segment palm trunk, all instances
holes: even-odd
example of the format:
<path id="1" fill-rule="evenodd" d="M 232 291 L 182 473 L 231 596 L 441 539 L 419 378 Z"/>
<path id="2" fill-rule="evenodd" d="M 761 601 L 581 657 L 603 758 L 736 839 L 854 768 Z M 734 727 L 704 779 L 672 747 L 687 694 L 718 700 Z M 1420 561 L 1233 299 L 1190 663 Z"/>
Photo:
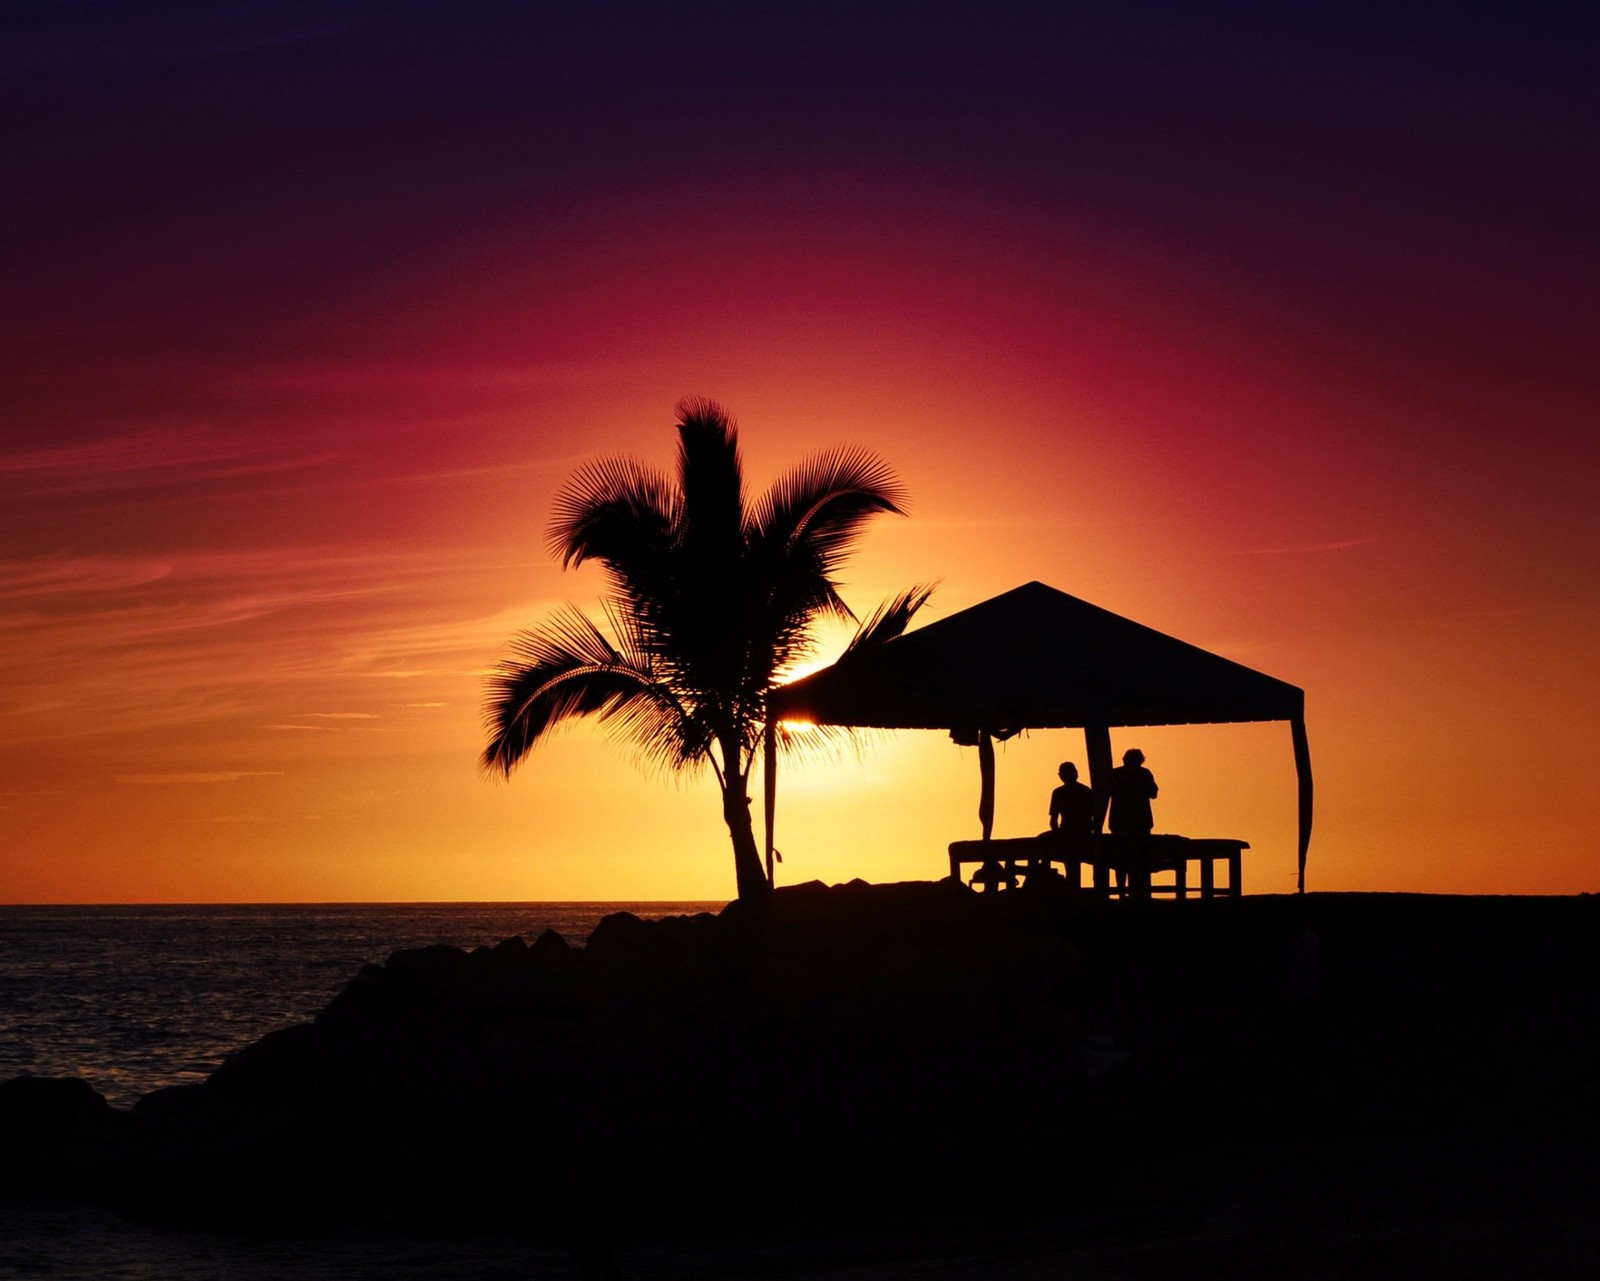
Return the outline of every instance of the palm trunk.
<path id="1" fill-rule="evenodd" d="M 726 771 L 723 800 L 724 817 L 732 841 L 735 865 L 737 893 L 741 902 L 757 902 L 765 899 L 771 887 L 763 871 L 760 853 L 754 831 L 747 788 L 748 776 L 735 765 Z M 737 754 L 731 758 L 738 761 Z"/>

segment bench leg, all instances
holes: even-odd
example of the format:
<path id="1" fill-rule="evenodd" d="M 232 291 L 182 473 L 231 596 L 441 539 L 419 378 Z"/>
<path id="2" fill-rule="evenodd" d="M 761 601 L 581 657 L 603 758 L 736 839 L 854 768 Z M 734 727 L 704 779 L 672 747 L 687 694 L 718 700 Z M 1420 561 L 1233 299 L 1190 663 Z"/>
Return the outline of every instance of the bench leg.
<path id="1" fill-rule="evenodd" d="M 1129 870 L 1126 885 L 1126 893 L 1137 900 L 1142 901 L 1148 901 L 1152 897 L 1151 872 L 1148 866 L 1144 865 L 1137 868 Z"/>
<path id="2" fill-rule="evenodd" d="M 1214 859 L 1210 857 L 1202 857 L 1200 861 L 1201 883 L 1200 892 L 1202 899 L 1212 899 L 1215 894 Z"/>

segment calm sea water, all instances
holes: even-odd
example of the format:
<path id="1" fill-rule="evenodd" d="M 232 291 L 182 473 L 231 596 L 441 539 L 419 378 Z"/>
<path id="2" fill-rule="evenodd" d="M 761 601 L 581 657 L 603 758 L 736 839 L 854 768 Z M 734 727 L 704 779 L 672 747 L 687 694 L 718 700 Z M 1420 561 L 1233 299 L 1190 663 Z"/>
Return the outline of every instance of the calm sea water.
<path id="1" fill-rule="evenodd" d="M 309 1019 L 367 963 L 382 963 L 393 951 L 443 942 L 469 948 L 519 934 L 531 941 L 548 928 L 580 945 L 603 916 L 620 910 L 651 917 L 720 909 L 721 903 L 487 903 L 483 904 L 0 907 L 0 1081 L 21 1073 L 82 1076 L 116 1105 L 127 1106 L 154 1088 L 205 1079 L 225 1057 L 275 1029 Z"/>

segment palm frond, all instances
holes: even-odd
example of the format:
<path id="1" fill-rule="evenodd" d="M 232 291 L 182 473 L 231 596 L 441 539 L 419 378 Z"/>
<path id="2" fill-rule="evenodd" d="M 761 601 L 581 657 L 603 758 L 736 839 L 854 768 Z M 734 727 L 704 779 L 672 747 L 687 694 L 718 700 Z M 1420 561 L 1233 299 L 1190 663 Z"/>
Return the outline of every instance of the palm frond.
<path id="1" fill-rule="evenodd" d="M 742 549 L 744 514 L 743 472 L 736 423 L 722 406 L 705 398 L 692 398 L 678 402 L 678 485 L 681 496 L 680 520 L 676 531 L 687 560 L 711 566 L 734 564 Z"/>
<path id="2" fill-rule="evenodd" d="M 776 728 L 777 745 L 781 753 L 809 760 L 839 760 L 846 747 L 854 748 L 858 755 L 864 753 L 867 745 L 885 736 L 889 732 L 859 727 L 823 724 L 792 727 L 779 720 Z M 930 597 L 938 584 L 918 584 L 880 604 L 858 628 L 840 657 L 866 652 L 902 634 L 911 619 Z"/>
<path id="3" fill-rule="evenodd" d="M 782 586 L 789 610 L 809 615 L 822 610 L 853 621 L 854 615 L 839 595 L 834 577 L 871 516 L 881 513 L 904 514 L 905 493 L 889 466 L 873 451 L 847 447 L 817 454 L 778 480 L 757 505 L 747 532 L 753 558 L 760 563 L 763 577 Z"/>
<path id="4" fill-rule="evenodd" d="M 667 772 L 692 772 L 711 761 L 712 734 L 703 717 L 687 709 L 662 686 L 657 685 L 645 696 L 621 701 L 601 712 L 598 718 L 618 741 L 631 748 L 638 763 Z"/>
<path id="5" fill-rule="evenodd" d="M 875 648 L 901 635 L 911 619 L 928 600 L 936 588 L 936 584 L 915 584 L 887 602 L 881 603 L 861 626 L 847 645 L 841 657 L 857 655 Z"/>
<path id="6" fill-rule="evenodd" d="M 677 762 L 677 747 L 668 749 L 667 742 L 681 742 L 683 735 L 673 735 L 669 724 L 681 709 L 649 667 L 622 653 L 588 617 L 574 607 L 566 606 L 541 628 L 521 633 L 512 641 L 511 656 L 500 661 L 489 677 L 484 720 L 490 738 L 479 762 L 485 771 L 507 776 L 545 735 L 566 720 L 594 714 L 605 720 L 620 718 L 622 726 L 631 736 L 642 732 L 647 754 Z"/>
<path id="7" fill-rule="evenodd" d="M 614 720 L 618 737 L 632 740 L 644 762 L 678 770 L 708 759 L 715 733 L 703 707 L 697 700 L 693 688 L 682 680 L 671 636 L 664 636 L 657 613 L 633 598 L 619 593 L 603 604 L 604 611 L 625 662 L 631 667 L 651 672 L 657 689 L 651 700 L 635 700 L 610 712 L 602 713 L 601 720 Z"/>
<path id="8" fill-rule="evenodd" d="M 635 577 L 658 573 L 670 549 L 676 517 L 677 498 L 669 481 L 661 473 L 630 457 L 609 457 L 583 464 L 557 495 L 546 539 L 550 551 L 561 560 L 564 569 L 597 558 L 630 586 Z"/>
<path id="9" fill-rule="evenodd" d="M 809 764 L 839 763 L 852 754 L 857 760 L 865 759 L 870 749 L 893 737 L 894 731 L 880 728 L 817 724 L 798 728 L 790 728 L 780 722 L 777 728 L 776 743 L 781 757 Z"/>
<path id="10" fill-rule="evenodd" d="M 866 516 L 880 512 L 905 515 L 906 493 L 891 467 L 874 451 L 853 447 L 843 447 L 815 454 L 781 477 L 766 493 L 754 513 L 754 527 L 772 534 L 782 533 L 791 539 L 825 539 L 844 531 L 853 532 Z"/>

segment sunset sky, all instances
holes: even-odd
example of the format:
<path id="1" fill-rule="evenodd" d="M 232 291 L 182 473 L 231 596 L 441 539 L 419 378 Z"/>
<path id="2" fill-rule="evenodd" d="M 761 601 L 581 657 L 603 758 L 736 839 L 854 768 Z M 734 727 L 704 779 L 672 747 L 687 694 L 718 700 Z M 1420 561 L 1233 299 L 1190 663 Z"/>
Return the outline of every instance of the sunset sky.
<path id="1" fill-rule="evenodd" d="M 737 416 L 754 491 L 814 450 L 849 442 L 884 454 L 911 493 L 910 515 L 872 524 L 845 576 L 845 597 L 862 613 L 904 585 L 939 580 L 925 622 L 1036 579 L 1303 687 L 1318 794 L 1310 889 L 1568 893 L 1599 890 L 1600 506 L 1596 16 L 1587 5 L 710 4 L 133 3 L 9 4 L 0 15 L 0 92 L 6 136 L 0 305 L 0 902 L 717 899 L 733 894 L 732 860 L 711 777 L 663 780 L 594 726 L 578 725 L 539 748 L 508 784 L 480 776 L 482 678 L 512 635 L 566 601 L 596 606 L 598 571 L 562 571 L 543 546 L 552 495 L 583 459 L 618 452 L 670 467 L 674 402 L 710 395 Z M 977 754 L 937 734 L 903 733 L 783 774 L 779 881 L 936 878 L 948 841 L 977 835 Z M 1140 746 L 1161 785 L 1157 830 L 1248 839 L 1246 889 L 1293 889 L 1295 776 L 1287 725 L 1113 731 L 1114 750 Z M 997 835 L 1039 831 L 1058 760 L 1085 761 L 1080 733 L 1052 730 L 1000 748 Z"/>

